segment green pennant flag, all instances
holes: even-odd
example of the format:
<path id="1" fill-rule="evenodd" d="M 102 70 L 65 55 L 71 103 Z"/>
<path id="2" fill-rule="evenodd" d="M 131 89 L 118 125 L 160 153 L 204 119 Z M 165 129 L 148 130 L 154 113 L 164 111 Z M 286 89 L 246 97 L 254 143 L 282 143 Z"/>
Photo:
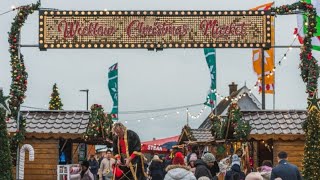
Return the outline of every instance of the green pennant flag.
<path id="1" fill-rule="evenodd" d="M 113 101 L 113 107 L 111 113 L 110 112 L 113 121 L 117 121 L 118 119 L 118 63 L 117 63 L 113 65 L 109 68 L 108 77 L 108 85 L 109 91 Z"/>
<path id="2" fill-rule="evenodd" d="M 204 52 L 206 59 L 207 64 L 209 68 L 211 80 L 210 92 L 208 94 L 207 99 L 205 104 L 208 106 L 210 106 L 212 109 L 215 105 L 216 101 L 216 65 L 216 52 L 214 48 L 206 48 L 205 47 Z"/>

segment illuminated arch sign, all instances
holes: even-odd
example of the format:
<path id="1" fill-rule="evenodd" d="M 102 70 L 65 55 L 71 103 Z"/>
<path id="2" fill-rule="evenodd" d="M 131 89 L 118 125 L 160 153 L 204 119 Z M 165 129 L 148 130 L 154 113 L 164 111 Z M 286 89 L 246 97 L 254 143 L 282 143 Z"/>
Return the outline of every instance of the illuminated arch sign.
<path id="1" fill-rule="evenodd" d="M 211 47 L 216 48 L 269 48 L 271 45 L 271 15 L 269 11 L 49 11 L 41 10 L 39 16 L 39 46 L 41 49 L 58 48 L 207 48 Z"/>

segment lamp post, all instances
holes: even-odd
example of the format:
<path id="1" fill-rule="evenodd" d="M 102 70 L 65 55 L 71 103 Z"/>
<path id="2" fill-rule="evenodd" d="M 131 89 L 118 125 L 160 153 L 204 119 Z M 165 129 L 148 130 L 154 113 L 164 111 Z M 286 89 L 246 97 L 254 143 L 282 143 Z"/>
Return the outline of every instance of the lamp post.
<path id="1" fill-rule="evenodd" d="M 89 103 L 88 102 L 89 98 L 88 100 L 89 96 L 89 89 L 82 89 L 84 90 L 80 90 L 80 92 L 86 92 L 86 109 L 89 110 Z"/>

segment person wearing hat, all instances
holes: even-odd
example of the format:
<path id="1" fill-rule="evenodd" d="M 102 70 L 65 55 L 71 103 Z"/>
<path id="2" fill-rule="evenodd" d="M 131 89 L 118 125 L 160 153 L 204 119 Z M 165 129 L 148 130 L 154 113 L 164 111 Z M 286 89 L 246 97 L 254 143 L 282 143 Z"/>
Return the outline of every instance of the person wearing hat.
<path id="1" fill-rule="evenodd" d="M 86 160 L 82 162 L 81 165 L 81 170 L 80 177 L 81 175 L 81 180 L 94 180 L 94 177 L 92 173 L 90 172 L 89 167 L 89 162 Z"/>
<path id="2" fill-rule="evenodd" d="M 203 177 L 203 176 L 207 177 L 211 180 L 213 179 L 217 179 L 217 177 L 216 176 L 211 174 L 210 169 L 214 164 L 214 163 L 216 160 L 213 154 L 211 153 L 206 153 L 200 158 L 202 159 L 197 160 L 195 163 L 196 168 L 195 173 L 195 177 L 198 178 Z"/>
<path id="3" fill-rule="evenodd" d="M 163 167 L 164 169 L 162 161 L 159 157 L 158 155 L 154 155 L 151 163 L 149 167 L 149 171 L 150 175 L 152 178 L 152 180 L 163 180 L 164 176 Z"/>
<path id="4" fill-rule="evenodd" d="M 190 166 L 191 172 L 195 173 L 195 168 L 196 170 L 195 166 L 196 159 L 197 161 L 198 159 L 198 158 L 196 154 L 194 153 L 193 152 L 190 156 L 188 163 L 189 168 Z"/>
<path id="5" fill-rule="evenodd" d="M 184 157 L 182 153 L 181 152 L 177 152 L 174 157 L 172 163 L 172 165 L 169 165 L 166 169 L 167 173 L 165 176 L 164 180 L 196 180 L 196 178 L 190 170 L 190 168 L 184 164 Z"/>
<path id="6" fill-rule="evenodd" d="M 235 153 L 232 157 L 232 161 L 231 168 L 229 171 L 227 171 L 225 178 L 225 180 L 244 180 L 245 178 L 245 174 L 241 171 L 240 166 L 240 159 L 238 155 L 236 154 Z"/>

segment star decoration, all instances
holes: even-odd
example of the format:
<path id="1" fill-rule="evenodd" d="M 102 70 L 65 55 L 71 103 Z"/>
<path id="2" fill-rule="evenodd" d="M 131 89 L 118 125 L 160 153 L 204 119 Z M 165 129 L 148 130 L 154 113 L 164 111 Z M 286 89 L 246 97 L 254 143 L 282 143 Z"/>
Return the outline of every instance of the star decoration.
<path id="1" fill-rule="evenodd" d="M 11 114 L 11 113 L 9 106 L 9 102 L 8 104 L 9 100 L 9 96 L 3 96 L 3 90 L 0 89 L 0 109 L 4 109 L 6 113 L 6 116 L 10 114 Z"/>
<path id="2" fill-rule="evenodd" d="M 315 108 L 319 111 L 320 110 L 319 103 L 320 99 L 318 99 L 317 94 L 318 92 L 316 91 L 318 90 L 314 91 L 313 96 L 310 98 L 308 98 L 308 110 L 309 112 Z"/>

